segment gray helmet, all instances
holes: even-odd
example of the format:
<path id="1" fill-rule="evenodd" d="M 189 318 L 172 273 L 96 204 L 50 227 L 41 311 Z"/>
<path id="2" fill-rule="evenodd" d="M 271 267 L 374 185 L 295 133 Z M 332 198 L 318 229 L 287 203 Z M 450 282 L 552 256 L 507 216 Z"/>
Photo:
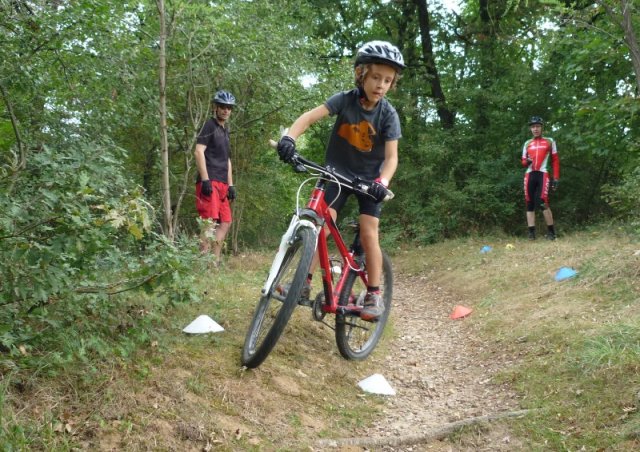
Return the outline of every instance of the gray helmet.
<path id="1" fill-rule="evenodd" d="M 234 96 L 230 93 L 226 91 L 222 90 L 219 90 L 215 95 L 212 100 L 214 103 L 234 106 L 236 104 L 236 100 Z"/>
<path id="2" fill-rule="evenodd" d="M 399 49 L 390 43 L 385 41 L 370 41 L 362 46 L 358 51 L 356 56 L 355 65 L 373 63 L 378 63 L 390 65 L 398 70 L 401 70 L 405 68 L 404 59 Z"/>
<path id="3" fill-rule="evenodd" d="M 529 121 L 529 126 L 536 124 L 544 125 L 544 121 L 541 117 L 537 116 L 532 116 Z"/>

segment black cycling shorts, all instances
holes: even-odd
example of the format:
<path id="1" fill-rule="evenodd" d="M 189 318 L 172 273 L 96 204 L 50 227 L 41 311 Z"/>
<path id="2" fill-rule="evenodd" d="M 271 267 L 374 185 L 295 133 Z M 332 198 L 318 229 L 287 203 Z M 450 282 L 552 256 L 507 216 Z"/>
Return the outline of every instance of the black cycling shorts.
<path id="1" fill-rule="evenodd" d="M 379 218 L 382 210 L 382 202 L 378 203 L 370 196 L 362 194 L 344 186 L 339 186 L 334 183 L 328 183 L 325 194 L 325 198 L 327 205 L 339 213 L 346 203 L 349 196 L 351 195 L 355 195 L 357 199 L 359 207 L 359 213 Z"/>

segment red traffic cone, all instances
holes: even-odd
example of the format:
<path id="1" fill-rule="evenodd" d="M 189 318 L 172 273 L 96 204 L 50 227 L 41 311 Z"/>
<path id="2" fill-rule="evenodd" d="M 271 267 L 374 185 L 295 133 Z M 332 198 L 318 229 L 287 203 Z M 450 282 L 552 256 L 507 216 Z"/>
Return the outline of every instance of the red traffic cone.
<path id="1" fill-rule="evenodd" d="M 454 309 L 450 316 L 451 319 L 460 319 L 465 317 L 472 313 L 472 309 L 466 307 L 461 305 L 457 305 Z"/>

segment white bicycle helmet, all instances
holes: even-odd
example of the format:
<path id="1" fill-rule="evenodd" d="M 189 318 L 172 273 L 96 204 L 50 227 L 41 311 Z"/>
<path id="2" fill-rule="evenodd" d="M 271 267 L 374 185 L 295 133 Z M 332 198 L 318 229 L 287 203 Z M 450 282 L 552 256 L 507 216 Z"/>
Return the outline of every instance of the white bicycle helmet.
<path id="1" fill-rule="evenodd" d="M 400 50 L 389 42 L 376 40 L 368 42 L 359 49 L 356 56 L 355 65 L 373 63 L 389 64 L 390 65 L 398 70 L 401 70 L 405 68 L 404 60 Z"/>
<path id="2" fill-rule="evenodd" d="M 230 93 L 226 91 L 222 90 L 219 90 L 215 95 L 211 101 L 217 104 L 229 105 L 233 106 L 236 104 L 236 100 L 234 96 Z"/>

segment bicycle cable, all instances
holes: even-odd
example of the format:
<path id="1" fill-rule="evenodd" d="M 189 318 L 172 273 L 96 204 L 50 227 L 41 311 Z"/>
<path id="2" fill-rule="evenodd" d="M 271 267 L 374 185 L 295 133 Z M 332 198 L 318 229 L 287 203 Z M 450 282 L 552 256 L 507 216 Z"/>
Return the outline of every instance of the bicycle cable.
<path id="1" fill-rule="evenodd" d="M 348 186 L 343 182 L 342 182 L 334 175 L 328 172 L 317 172 L 315 173 L 311 173 L 311 176 L 301 182 L 298 188 L 296 195 L 296 214 L 298 215 L 300 212 L 300 205 L 301 193 L 302 189 L 308 182 L 313 181 L 320 179 L 324 179 L 333 182 L 337 185 L 338 189 L 338 194 L 326 208 L 330 208 L 339 198 L 342 190 L 342 186 Z M 362 263 L 358 268 L 353 267 L 347 259 L 347 265 L 350 270 L 357 272 L 363 271 Z M 310 169 L 315 169 L 312 167 L 306 166 Z"/>
<path id="2" fill-rule="evenodd" d="M 301 191 L 304 186 L 309 182 L 313 180 L 324 179 L 335 183 L 338 187 L 338 194 L 327 207 L 330 208 L 339 199 L 343 185 L 346 186 L 343 182 L 339 181 L 337 177 L 329 173 L 325 174 L 319 172 L 317 173 L 311 173 L 311 177 L 308 178 L 301 182 L 298 188 L 296 195 L 296 212 L 300 212 L 300 205 Z"/>

